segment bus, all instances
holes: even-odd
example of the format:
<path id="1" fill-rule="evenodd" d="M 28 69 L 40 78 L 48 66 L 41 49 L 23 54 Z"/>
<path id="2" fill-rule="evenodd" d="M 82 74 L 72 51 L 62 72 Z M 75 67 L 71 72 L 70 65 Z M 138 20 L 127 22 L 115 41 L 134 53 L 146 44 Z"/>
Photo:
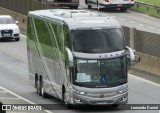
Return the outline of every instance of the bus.
<path id="1" fill-rule="evenodd" d="M 29 80 L 32 85 L 36 88 L 38 94 L 43 97 L 47 97 L 48 94 L 64 101 L 65 106 L 69 108 L 73 105 L 81 105 L 85 104 L 92 105 L 106 105 L 110 104 L 114 106 L 118 106 L 120 104 L 126 104 L 128 100 L 128 79 L 127 75 L 128 65 L 135 60 L 135 55 L 133 50 L 125 45 L 125 42 L 123 30 L 121 26 L 114 18 L 110 17 L 104 17 L 95 12 L 91 12 L 86 10 L 49 9 L 47 10 L 43 10 L 31 11 L 28 13 L 27 34 L 27 46 L 28 60 Z"/>
<path id="2" fill-rule="evenodd" d="M 90 8 L 91 10 L 92 6 L 96 6 L 98 10 L 101 10 L 107 8 L 113 9 L 114 8 L 120 8 L 120 11 L 127 11 L 127 9 L 133 6 L 134 6 L 134 0 L 85 0 L 86 5 L 87 4 L 89 10 Z"/>
<path id="3" fill-rule="evenodd" d="M 44 4 L 56 6 L 60 6 L 69 7 L 71 9 L 78 9 L 79 5 L 79 0 L 36 0 L 39 1 Z"/>

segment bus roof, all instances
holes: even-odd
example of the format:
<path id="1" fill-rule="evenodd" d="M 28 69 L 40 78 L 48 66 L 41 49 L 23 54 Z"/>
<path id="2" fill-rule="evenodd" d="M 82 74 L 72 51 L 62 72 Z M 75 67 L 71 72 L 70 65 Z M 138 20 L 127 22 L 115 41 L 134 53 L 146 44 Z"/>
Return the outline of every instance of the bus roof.
<path id="1" fill-rule="evenodd" d="M 69 27 L 70 29 L 93 28 L 106 28 L 121 27 L 121 26 L 114 18 L 110 17 L 102 16 L 97 13 L 85 10 L 76 10 L 60 9 L 46 9 L 48 10 L 44 10 L 30 11 L 28 15 L 34 17 L 46 20 L 54 21 L 58 21 L 62 23 L 66 23 Z"/>

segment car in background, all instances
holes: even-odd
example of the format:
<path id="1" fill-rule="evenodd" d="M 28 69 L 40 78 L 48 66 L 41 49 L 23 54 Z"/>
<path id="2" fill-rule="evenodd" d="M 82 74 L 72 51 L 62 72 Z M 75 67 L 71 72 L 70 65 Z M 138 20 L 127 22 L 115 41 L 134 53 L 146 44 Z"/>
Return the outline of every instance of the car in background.
<path id="1" fill-rule="evenodd" d="M 19 28 L 17 24 L 18 24 L 18 21 L 14 21 L 14 20 L 11 16 L 7 15 L 0 15 L 0 39 L 14 39 L 15 41 L 19 41 L 20 39 L 20 32 Z"/>

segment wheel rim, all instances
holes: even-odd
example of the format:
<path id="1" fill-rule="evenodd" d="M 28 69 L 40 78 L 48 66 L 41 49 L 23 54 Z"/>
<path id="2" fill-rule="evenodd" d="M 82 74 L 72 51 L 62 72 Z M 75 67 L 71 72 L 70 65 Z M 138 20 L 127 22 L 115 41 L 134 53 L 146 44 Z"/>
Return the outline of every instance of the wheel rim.
<path id="1" fill-rule="evenodd" d="M 100 10 L 99 3 L 97 3 L 97 7 L 99 11 Z"/>
<path id="2" fill-rule="evenodd" d="M 44 96 L 44 91 L 43 84 L 42 82 L 41 91 L 41 95 Z"/>
<path id="3" fill-rule="evenodd" d="M 69 104 L 67 102 L 66 96 L 66 93 L 64 93 L 64 101 L 65 105 Z"/>

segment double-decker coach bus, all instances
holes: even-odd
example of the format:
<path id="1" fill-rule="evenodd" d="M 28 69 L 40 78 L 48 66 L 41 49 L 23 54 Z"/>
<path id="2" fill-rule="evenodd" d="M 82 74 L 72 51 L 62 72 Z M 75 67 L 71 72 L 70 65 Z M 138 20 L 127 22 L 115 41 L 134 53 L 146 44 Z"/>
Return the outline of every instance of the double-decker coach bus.
<path id="1" fill-rule="evenodd" d="M 127 9 L 133 6 L 134 6 L 134 0 L 85 0 L 85 2 L 88 6 L 89 10 L 90 8 L 91 10 L 92 6 L 96 6 L 98 10 L 104 9 L 107 8 L 113 8 L 111 9 L 116 8 L 120 8 L 120 11 L 127 11 Z"/>
<path id="2" fill-rule="evenodd" d="M 82 10 L 58 10 L 46 10 L 30 11 L 28 15 L 27 36 L 28 65 L 29 71 L 29 75 L 30 83 L 37 89 L 37 93 L 41 96 L 46 97 L 48 94 L 60 99 L 62 99 L 67 107 L 77 104 L 101 105 L 114 104 L 112 105 L 126 104 L 128 100 L 128 85 L 127 68 L 128 70 L 127 62 L 133 62 L 135 57 L 133 52 L 130 48 L 125 46 L 124 34 L 121 25 L 114 19 L 110 17 L 102 17 L 98 14 L 93 12 Z"/>

